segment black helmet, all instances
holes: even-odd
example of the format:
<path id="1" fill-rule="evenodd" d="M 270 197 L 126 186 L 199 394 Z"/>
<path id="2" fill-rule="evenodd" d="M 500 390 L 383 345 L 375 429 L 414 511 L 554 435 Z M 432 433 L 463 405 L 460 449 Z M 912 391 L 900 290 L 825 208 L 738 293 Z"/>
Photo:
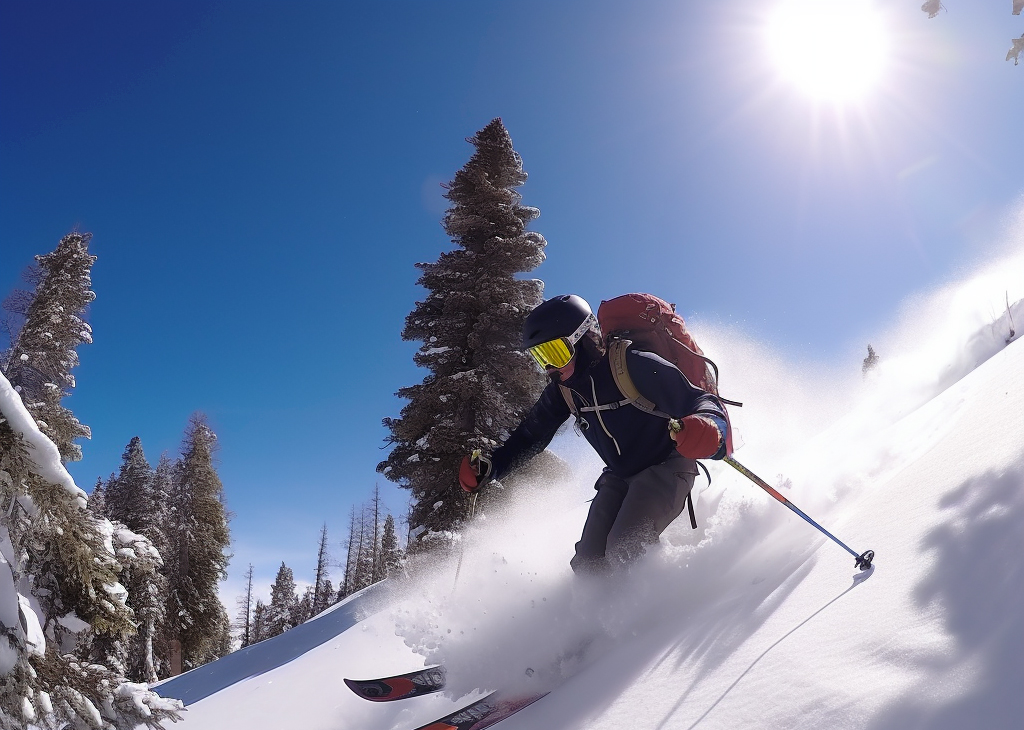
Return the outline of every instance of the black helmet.
<path id="1" fill-rule="evenodd" d="M 575 295 L 560 295 L 542 302 L 527 317 L 523 326 L 523 349 L 529 348 L 561 337 L 570 338 L 587 320 L 592 325 L 587 328 L 599 332 L 599 328 L 590 306 L 582 297 Z"/>

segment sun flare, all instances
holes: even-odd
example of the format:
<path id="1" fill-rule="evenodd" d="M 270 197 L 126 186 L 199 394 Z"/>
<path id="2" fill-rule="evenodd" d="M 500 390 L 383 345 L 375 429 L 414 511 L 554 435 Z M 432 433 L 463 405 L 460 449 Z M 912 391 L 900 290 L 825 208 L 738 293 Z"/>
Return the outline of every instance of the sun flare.
<path id="1" fill-rule="evenodd" d="M 782 76 L 814 99 L 840 102 L 854 100 L 861 97 L 877 83 L 885 66 L 888 53 L 888 39 L 882 14 L 867 0 L 784 0 L 770 17 L 767 28 L 768 44 L 772 56 Z"/>

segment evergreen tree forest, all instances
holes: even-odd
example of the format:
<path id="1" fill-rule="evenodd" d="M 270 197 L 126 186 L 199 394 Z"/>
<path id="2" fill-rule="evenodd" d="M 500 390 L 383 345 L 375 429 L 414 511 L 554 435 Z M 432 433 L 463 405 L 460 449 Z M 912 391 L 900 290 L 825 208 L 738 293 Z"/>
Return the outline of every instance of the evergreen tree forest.
<path id="1" fill-rule="evenodd" d="M 379 488 L 375 486 L 371 500 L 360 508 L 359 512 L 353 507 L 350 514 L 348 537 L 346 542 L 343 579 L 339 589 L 339 597 L 345 597 L 386 578 L 401 576 L 404 568 L 404 553 L 399 544 L 393 515 L 383 513 Z"/>
<path id="2" fill-rule="evenodd" d="M 186 422 L 178 454 L 147 454 L 141 436 L 131 437 L 109 476 L 97 478 L 89 496 L 76 485 L 64 465 L 82 458 L 81 441 L 92 433 L 69 408 L 81 346 L 93 342 L 86 311 L 93 300 L 91 234 L 72 232 L 25 272 L 26 290 L 13 292 L 3 303 L 6 348 L 0 355 L 0 679 L 0 730 L 29 724 L 124 729 L 157 724 L 176 715 L 182 706 L 145 688 L 149 684 L 199 666 L 233 650 L 286 632 L 349 596 L 379 581 L 404 575 L 408 535 L 414 550 L 445 542 L 464 518 L 467 500 L 454 479 L 460 459 L 475 448 L 492 450 L 520 420 L 544 386 L 543 376 L 519 346 L 524 316 L 542 300 L 543 283 L 518 277 L 544 261 L 545 238 L 527 228 L 540 212 L 523 204 L 518 189 L 528 177 L 501 119 L 495 119 L 469 139 L 475 152 L 444 190 L 450 205 L 442 224 L 454 246 L 431 263 L 416 264 L 426 296 L 407 317 L 401 337 L 422 343 L 413 361 L 428 373 L 422 382 L 397 392 L 407 402 L 398 418 L 384 418 L 390 451 L 377 470 L 410 492 L 410 510 L 400 535 L 395 517 L 384 508 L 377 486 L 368 502 L 352 508 L 345 533 L 333 553 L 327 523 L 322 524 L 307 566 L 312 583 L 297 582 L 292 567 L 281 562 L 268 595 L 258 596 L 251 564 L 233 617 L 217 596 L 230 559 L 229 511 L 216 464 L 218 438 L 206 416 L 197 412 Z"/>
<path id="3" fill-rule="evenodd" d="M 292 568 L 282 562 L 271 585 L 269 604 L 255 594 L 252 564 L 244 575 L 245 591 L 237 600 L 238 611 L 234 623 L 234 630 L 240 642 L 240 648 L 277 636 L 317 615 L 348 596 L 379 581 L 404 575 L 404 553 L 397 534 L 395 518 L 383 507 L 379 487 L 375 486 L 371 498 L 357 510 L 352 507 L 347 538 L 342 542 L 344 557 L 338 562 L 331 553 L 328 526 L 324 523 L 319 532 L 312 573 L 314 581 L 299 592 Z M 341 568 L 340 583 L 336 590 L 329 576 L 332 566 Z"/>
<path id="4" fill-rule="evenodd" d="M 155 470 L 147 461 L 140 437 L 133 437 L 125 449 L 120 470 L 105 481 L 99 480 L 90 498 L 89 511 L 112 522 L 115 539 L 148 541 L 149 550 L 134 549 L 135 553 L 148 559 L 146 572 L 137 567 L 122 579 L 138 624 L 138 634 L 113 649 L 94 642 L 86 654 L 92 661 L 116 660 L 124 662 L 127 676 L 134 681 L 154 682 L 223 655 L 230 650 L 230 642 L 225 649 L 223 633 L 230 623 L 217 595 L 217 585 L 225 573 L 228 557 L 227 515 L 223 502 L 223 491 L 213 463 L 217 439 L 201 414 L 194 414 L 185 431 L 181 454 L 176 461 L 163 453 Z"/>
<path id="5" fill-rule="evenodd" d="M 446 544 L 466 515 L 468 500 L 455 479 L 460 460 L 476 448 L 490 452 L 514 428 L 539 396 L 545 381 L 527 354 L 520 350 L 522 324 L 529 311 L 542 301 L 543 283 L 536 279 L 519 279 L 516 275 L 535 269 L 544 259 L 545 238 L 526 227 L 540 215 L 538 209 L 523 205 L 516 189 L 528 179 L 521 160 L 501 119 L 495 119 L 468 140 L 476 148 L 469 161 L 445 187 L 450 206 L 442 223 L 455 248 L 441 253 L 436 262 L 415 264 L 421 272 L 418 282 L 428 292 L 406 319 L 402 339 L 422 342 L 413 361 L 429 372 L 420 384 L 402 388 L 396 394 L 407 401 L 399 417 L 382 420 L 389 432 L 390 455 L 376 467 L 380 473 L 411 492 L 411 550 Z M 483 498 L 492 497 L 497 490 L 490 490 Z"/>
<path id="6" fill-rule="evenodd" d="M 133 653 L 132 642 L 149 643 L 161 610 L 154 600 L 137 600 L 159 579 L 160 557 L 152 540 L 104 517 L 75 484 L 63 465 L 82 456 L 77 440 L 91 435 L 63 403 L 76 385 L 72 371 L 78 363 L 77 347 L 92 340 L 85 309 L 96 296 L 91 289 L 91 268 L 96 258 L 88 253 L 89 234 L 72 233 L 64 237 L 52 253 L 38 257 L 25 277 L 32 289 L 13 293 L 4 303 L 9 346 L 0 360 L 0 602 L 0 728 L 22 728 L 28 725 L 118 728 L 159 727 L 161 720 L 177 717 L 181 703 L 163 699 L 140 684 L 129 684 L 129 672 L 153 677 L 144 652 Z"/>

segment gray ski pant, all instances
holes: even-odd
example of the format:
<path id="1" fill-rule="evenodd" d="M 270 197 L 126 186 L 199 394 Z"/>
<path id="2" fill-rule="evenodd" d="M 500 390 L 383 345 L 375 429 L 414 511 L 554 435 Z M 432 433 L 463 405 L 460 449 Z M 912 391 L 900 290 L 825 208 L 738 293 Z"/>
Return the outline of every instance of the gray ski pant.
<path id="1" fill-rule="evenodd" d="M 577 574 L 599 573 L 624 567 L 643 555 L 647 545 L 657 543 L 660 535 L 684 509 L 686 497 L 692 489 L 698 471 L 696 462 L 674 452 L 666 460 L 625 479 L 605 470 L 594 485 L 598 493 L 593 500 L 571 566 Z"/>

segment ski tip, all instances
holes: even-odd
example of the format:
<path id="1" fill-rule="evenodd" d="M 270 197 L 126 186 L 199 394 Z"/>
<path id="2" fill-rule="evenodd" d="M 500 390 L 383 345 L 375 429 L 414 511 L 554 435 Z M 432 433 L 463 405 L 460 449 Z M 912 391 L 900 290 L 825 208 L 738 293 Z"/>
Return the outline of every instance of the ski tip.
<path id="1" fill-rule="evenodd" d="M 356 694 L 364 699 L 377 702 L 388 702 L 436 692 L 444 688 L 446 680 L 446 673 L 443 666 L 433 666 L 406 674 L 365 680 L 355 680 L 342 678 L 346 685 Z"/>
<path id="2" fill-rule="evenodd" d="M 354 693 L 367 700 L 378 702 L 384 702 L 414 696 L 422 691 L 416 684 L 406 677 L 394 677 L 386 680 L 366 681 L 358 681 L 345 678 L 344 682 Z"/>

